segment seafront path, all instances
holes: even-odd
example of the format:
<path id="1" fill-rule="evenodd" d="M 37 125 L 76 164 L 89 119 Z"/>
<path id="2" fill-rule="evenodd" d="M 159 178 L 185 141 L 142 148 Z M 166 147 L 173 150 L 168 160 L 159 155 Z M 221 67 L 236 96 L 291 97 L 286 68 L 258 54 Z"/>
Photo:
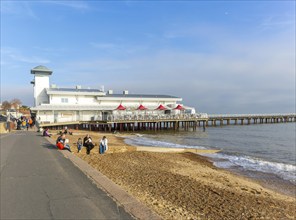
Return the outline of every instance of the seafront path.
<path id="1" fill-rule="evenodd" d="M 62 153 L 55 149 L 54 145 L 50 143 L 37 132 L 29 131 L 19 131 L 0 135 L 1 169 L 1 219 L 133 219 L 129 213 L 128 213 L 102 190 L 95 185 L 85 174 L 68 159 L 64 157 Z"/>

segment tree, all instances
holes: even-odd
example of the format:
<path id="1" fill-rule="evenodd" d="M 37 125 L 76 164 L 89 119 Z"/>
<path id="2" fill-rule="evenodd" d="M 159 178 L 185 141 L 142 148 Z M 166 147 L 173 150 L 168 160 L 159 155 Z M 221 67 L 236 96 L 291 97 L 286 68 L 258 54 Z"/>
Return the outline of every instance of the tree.
<path id="1" fill-rule="evenodd" d="M 2 109 L 6 111 L 7 110 L 11 108 L 11 103 L 7 101 L 3 101 L 2 104 Z"/>
<path id="2" fill-rule="evenodd" d="M 30 107 L 25 105 L 22 105 L 21 108 L 23 109 L 27 109 L 25 110 L 30 109 Z"/>
<path id="3" fill-rule="evenodd" d="M 16 98 L 10 101 L 11 107 L 14 107 L 12 108 L 17 109 L 21 106 L 22 102 L 18 99 Z"/>

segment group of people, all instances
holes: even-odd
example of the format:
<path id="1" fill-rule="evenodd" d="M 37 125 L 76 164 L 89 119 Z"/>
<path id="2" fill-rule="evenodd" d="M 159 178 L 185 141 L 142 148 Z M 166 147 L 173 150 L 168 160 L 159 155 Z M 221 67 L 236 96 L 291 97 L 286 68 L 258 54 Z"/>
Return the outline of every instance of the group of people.
<path id="1" fill-rule="evenodd" d="M 28 117 L 22 116 L 20 118 L 15 121 L 17 128 L 17 130 L 27 129 L 28 131 L 30 127 L 31 128 L 32 128 L 34 124 L 33 119 Z"/>
<path id="2" fill-rule="evenodd" d="M 86 147 L 86 153 L 89 154 L 94 147 L 95 145 L 92 140 L 92 139 L 89 134 L 88 134 L 84 137 L 83 142 L 81 138 L 78 138 L 77 144 L 78 154 L 82 149 L 82 147 Z M 66 135 L 64 131 L 57 139 L 56 142 L 56 146 L 61 150 L 67 150 L 71 152 L 72 152 L 70 147 L 68 144 L 69 140 L 67 138 L 66 140 Z M 99 152 L 100 154 L 104 154 L 108 149 L 108 141 L 105 135 L 100 141 L 99 146 Z"/>

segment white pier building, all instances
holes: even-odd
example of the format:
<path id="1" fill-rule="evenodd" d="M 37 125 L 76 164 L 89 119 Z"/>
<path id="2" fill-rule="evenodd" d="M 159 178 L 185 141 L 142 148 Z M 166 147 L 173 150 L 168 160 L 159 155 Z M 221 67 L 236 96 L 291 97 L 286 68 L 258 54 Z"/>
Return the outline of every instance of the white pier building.
<path id="1" fill-rule="evenodd" d="M 127 90 L 120 94 L 116 94 L 111 90 L 106 92 L 99 89 L 93 89 L 83 88 L 77 85 L 75 88 L 62 88 L 50 83 L 51 70 L 44 66 L 37 66 L 30 71 L 34 75 L 34 79 L 31 83 L 34 87 L 34 105 L 31 109 L 32 112 L 36 113 L 36 117 L 39 122 L 48 124 L 53 123 L 84 121 L 113 121 L 120 117 L 131 118 L 135 119 L 135 117 L 174 117 L 179 114 L 195 114 L 195 109 L 191 107 L 186 107 L 181 104 L 182 98 L 168 95 L 131 94 Z"/>

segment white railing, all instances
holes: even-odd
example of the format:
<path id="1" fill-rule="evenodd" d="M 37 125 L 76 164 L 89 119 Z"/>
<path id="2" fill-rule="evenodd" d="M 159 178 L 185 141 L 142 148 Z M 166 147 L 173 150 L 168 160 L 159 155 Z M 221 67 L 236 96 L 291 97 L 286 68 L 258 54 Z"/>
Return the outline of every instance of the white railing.
<path id="1" fill-rule="evenodd" d="M 208 115 L 205 113 L 202 113 L 198 114 L 182 114 L 172 115 L 168 114 L 154 115 L 150 114 L 152 115 L 146 114 L 148 115 L 132 115 L 128 114 L 118 115 L 110 115 L 107 117 L 107 121 L 144 121 L 163 120 L 187 120 L 204 119 L 208 119 Z"/>
<path id="2" fill-rule="evenodd" d="M 296 113 L 285 113 L 287 114 L 280 113 L 277 113 L 273 114 L 213 114 L 209 115 L 209 119 L 214 118 L 245 118 L 268 117 L 296 117 Z"/>

